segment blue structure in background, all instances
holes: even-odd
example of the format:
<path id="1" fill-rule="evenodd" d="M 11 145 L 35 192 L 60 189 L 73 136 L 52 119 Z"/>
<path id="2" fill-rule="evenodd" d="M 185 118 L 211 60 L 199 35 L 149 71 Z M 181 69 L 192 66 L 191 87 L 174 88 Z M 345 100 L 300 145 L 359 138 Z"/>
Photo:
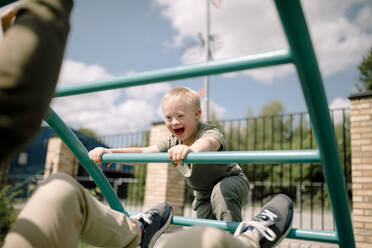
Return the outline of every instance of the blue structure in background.
<path id="1" fill-rule="evenodd" d="M 16 154 L 11 161 L 8 173 L 8 184 L 14 185 L 22 182 L 27 178 L 36 174 L 43 170 L 45 166 L 49 138 L 57 135 L 52 128 L 45 126 L 41 128 L 41 129 L 37 137 L 30 141 L 29 144 Z M 122 165 L 118 166 L 114 163 L 108 168 L 105 163 L 100 166 L 103 172 L 108 179 L 123 178 L 133 178 L 133 166 L 127 165 Z M 74 133 L 88 150 L 90 150 L 96 147 L 108 147 L 107 145 L 93 138 L 87 136 L 77 130 L 73 130 Z M 96 186 L 93 180 L 88 180 L 89 175 L 79 162 L 78 175 L 77 173 L 78 180 L 85 188 L 95 188 Z M 121 184 L 118 189 L 118 196 L 121 198 L 125 198 L 127 191 L 127 184 Z M 23 192 L 22 196 L 26 197 L 28 193 L 27 184 L 23 188 Z"/>

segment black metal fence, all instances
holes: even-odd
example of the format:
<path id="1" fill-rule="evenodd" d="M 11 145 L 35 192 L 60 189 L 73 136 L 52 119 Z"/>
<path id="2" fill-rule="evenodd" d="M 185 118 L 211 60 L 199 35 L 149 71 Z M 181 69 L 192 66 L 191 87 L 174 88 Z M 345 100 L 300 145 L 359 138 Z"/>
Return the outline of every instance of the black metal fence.
<path id="1" fill-rule="evenodd" d="M 113 186 L 114 190 L 120 198 L 119 191 L 125 188 L 126 194 L 123 199 L 125 208 L 128 211 L 141 211 L 144 204 L 144 197 L 145 187 L 146 173 L 147 165 L 143 164 L 137 164 L 132 166 L 132 172 L 130 178 L 115 179 L 111 182 L 110 182 Z M 104 143 L 110 147 L 131 147 L 140 146 L 138 147 L 148 146 L 149 142 L 149 131 L 141 131 L 143 132 L 138 132 L 106 136 L 102 136 L 101 139 Z M 114 166 L 124 166 L 118 163 Z"/>

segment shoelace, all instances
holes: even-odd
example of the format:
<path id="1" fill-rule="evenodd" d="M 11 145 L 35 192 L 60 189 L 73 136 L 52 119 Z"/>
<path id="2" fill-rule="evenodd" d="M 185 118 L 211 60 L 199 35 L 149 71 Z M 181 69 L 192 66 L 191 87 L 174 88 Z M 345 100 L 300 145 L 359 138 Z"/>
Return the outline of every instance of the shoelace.
<path id="1" fill-rule="evenodd" d="M 250 226 L 256 228 L 260 234 L 262 234 L 266 239 L 270 241 L 274 241 L 276 238 L 276 234 L 267 226 L 269 226 L 275 223 L 274 219 L 278 216 L 266 209 L 258 216 L 267 217 L 268 219 L 269 220 L 259 221 L 253 221 L 255 220 L 249 221 L 245 221 L 240 224 L 236 230 L 234 234 L 236 236 L 241 234 L 246 228 Z"/>
<path id="2" fill-rule="evenodd" d="M 151 224 L 152 222 L 151 217 L 156 213 L 158 212 L 155 210 L 150 210 L 144 213 L 141 213 L 134 215 L 131 216 L 131 218 L 138 220 L 142 218 L 147 224 Z"/>
<path id="3" fill-rule="evenodd" d="M 138 222 L 141 219 L 149 225 L 152 223 L 151 217 L 155 214 L 159 212 L 155 210 L 150 210 L 144 213 L 141 213 L 134 215 L 131 216 L 132 219 L 136 219 Z M 143 235 L 143 231 L 145 227 L 143 226 L 142 228 L 141 235 Z M 140 244 L 135 248 L 141 248 L 141 244 Z M 143 236 L 141 238 L 142 241 Z M 143 224 L 145 224 L 144 222 Z"/>

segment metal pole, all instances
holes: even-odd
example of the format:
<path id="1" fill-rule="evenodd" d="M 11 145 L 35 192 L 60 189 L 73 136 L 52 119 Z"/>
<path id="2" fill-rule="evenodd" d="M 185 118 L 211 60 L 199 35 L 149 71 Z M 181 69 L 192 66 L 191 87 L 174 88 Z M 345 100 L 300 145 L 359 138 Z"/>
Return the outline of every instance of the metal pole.
<path id="1" fill-rule="evenodd" d="M 210 30 L 210 1 L 208 0 L 206 0 L 206 36 L 205 40 L 206 54 L 206 61 L 208 62 L 210 59 L 210 46 L 209 42 Z M 207 122 L 209 121 L 209 76 L 205 76 L 204 79 L 204 106 L 205 108 L 204 121 Z"/>
<path id="2" fill-rule="evenodd" d="M 212 164 L 241 163 L 284 163 L 305 163 L 320 162 L 319 150 L 274 150 L 270 151 L 266 150 L 267 151 L 248 151 L 202 152 L 198 153 L 192 152 L 187 155 L 183 162 L 188 163 Z M 167 153 L 162 153 L 106 153 L 102 155 L 102 161 L 106 163 L 109 162 L 117 162 L 130 163 L 134 162 L 141 163 L 172 163 Z"/>
<path id="3" fill-rule="evenodd" d="M 292 53 L 294 58 L 294 63 L 298 73 L 304 95 L 312 122 L 314 133 L 319 149 L 323 167 L 323 172 L 327 183 L 337 234 L 340 239 L 340 248 L 351 248 L 355 247 L 354 237 L 349 205 L 344 176 L 341 169 L 341 163 L 335 134 L 329 113 L 327 99 L 325 93 L 321 76 L 303 11 L 299 0 L 274 0 Z"/>
<path id="4" fill-rule="evenodd" d="M 77 83 L 65 85 L 58 87 L 57 88 L 55 97 L 60 97 L 95 92 L 100 91 L 148 84 L 189 78 L 215 74 L 220 74 L 224 73 L 263 67 L 292 63 L 293 61 L 290 51 L 283 49 L 285 50 L 278 50 L 234 58 L 230 58 L 217 61 L 202 62 L 202 63 L 187 65 L 159 70 L 143 72 L 132 75 L 128 75 L 111 79 L 100 80 L 87 83 Z"/>
<path id="5" fill-rule="evenodd" d="M 89 158 L 88 152 L 84 146 L 81 142 L 72 131 L 59 117 L 52 109 L 49 109 L 49 112 L 45 120 L 55 131 L 74 154 L 82 165 L 93 179 L 96 184 L 102 192 L 111 208 L 118 211 L 123 213 L 128 216 L 128 213 L 124 209 L 119 200 L 101 169 Z"/>

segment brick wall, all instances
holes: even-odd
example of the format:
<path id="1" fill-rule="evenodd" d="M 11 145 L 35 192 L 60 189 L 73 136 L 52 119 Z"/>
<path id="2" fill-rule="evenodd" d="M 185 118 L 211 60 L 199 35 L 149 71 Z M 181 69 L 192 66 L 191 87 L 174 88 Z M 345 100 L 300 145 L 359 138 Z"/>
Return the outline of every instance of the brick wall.
<path id="1" fill-rule="evenodd" d="M 183 215 L 184 200 L 185 182 L 183 176 L 177 170 L 173 165 L 166 163 L 149 163 L 147 166 L 146 185 L 145 190 L 144 205 L 144 209 L 147 209 L 156 204 L 163 201 L 167 201 L 173 206 L 174 215 L 181 216 Z M 163 123 L 154 123 L 150 131 L 150 145 L 154 144 L 160 139 L 168 136 L 169 132 Z"/>
<path id="2" fill-rule="evenodd" d="M 76 178 L 78 171 L 78 160 L 64 142 L 58 137 L 51 137 L 49 140 L 48 145 L 45 166 L 44 175 L 44 179 L 51 174 L 58 172 L 63 172 Z"/>
<path id="3" fill-rule="evenodd" d="M 351 105 L 350 109 L 351 131 L 352 161 L 353 203 L 353 221 L 356 246 L 361 248 L 368 247 L 372 247 L 372 92 L 368 92 L 350 96 Z"/>

